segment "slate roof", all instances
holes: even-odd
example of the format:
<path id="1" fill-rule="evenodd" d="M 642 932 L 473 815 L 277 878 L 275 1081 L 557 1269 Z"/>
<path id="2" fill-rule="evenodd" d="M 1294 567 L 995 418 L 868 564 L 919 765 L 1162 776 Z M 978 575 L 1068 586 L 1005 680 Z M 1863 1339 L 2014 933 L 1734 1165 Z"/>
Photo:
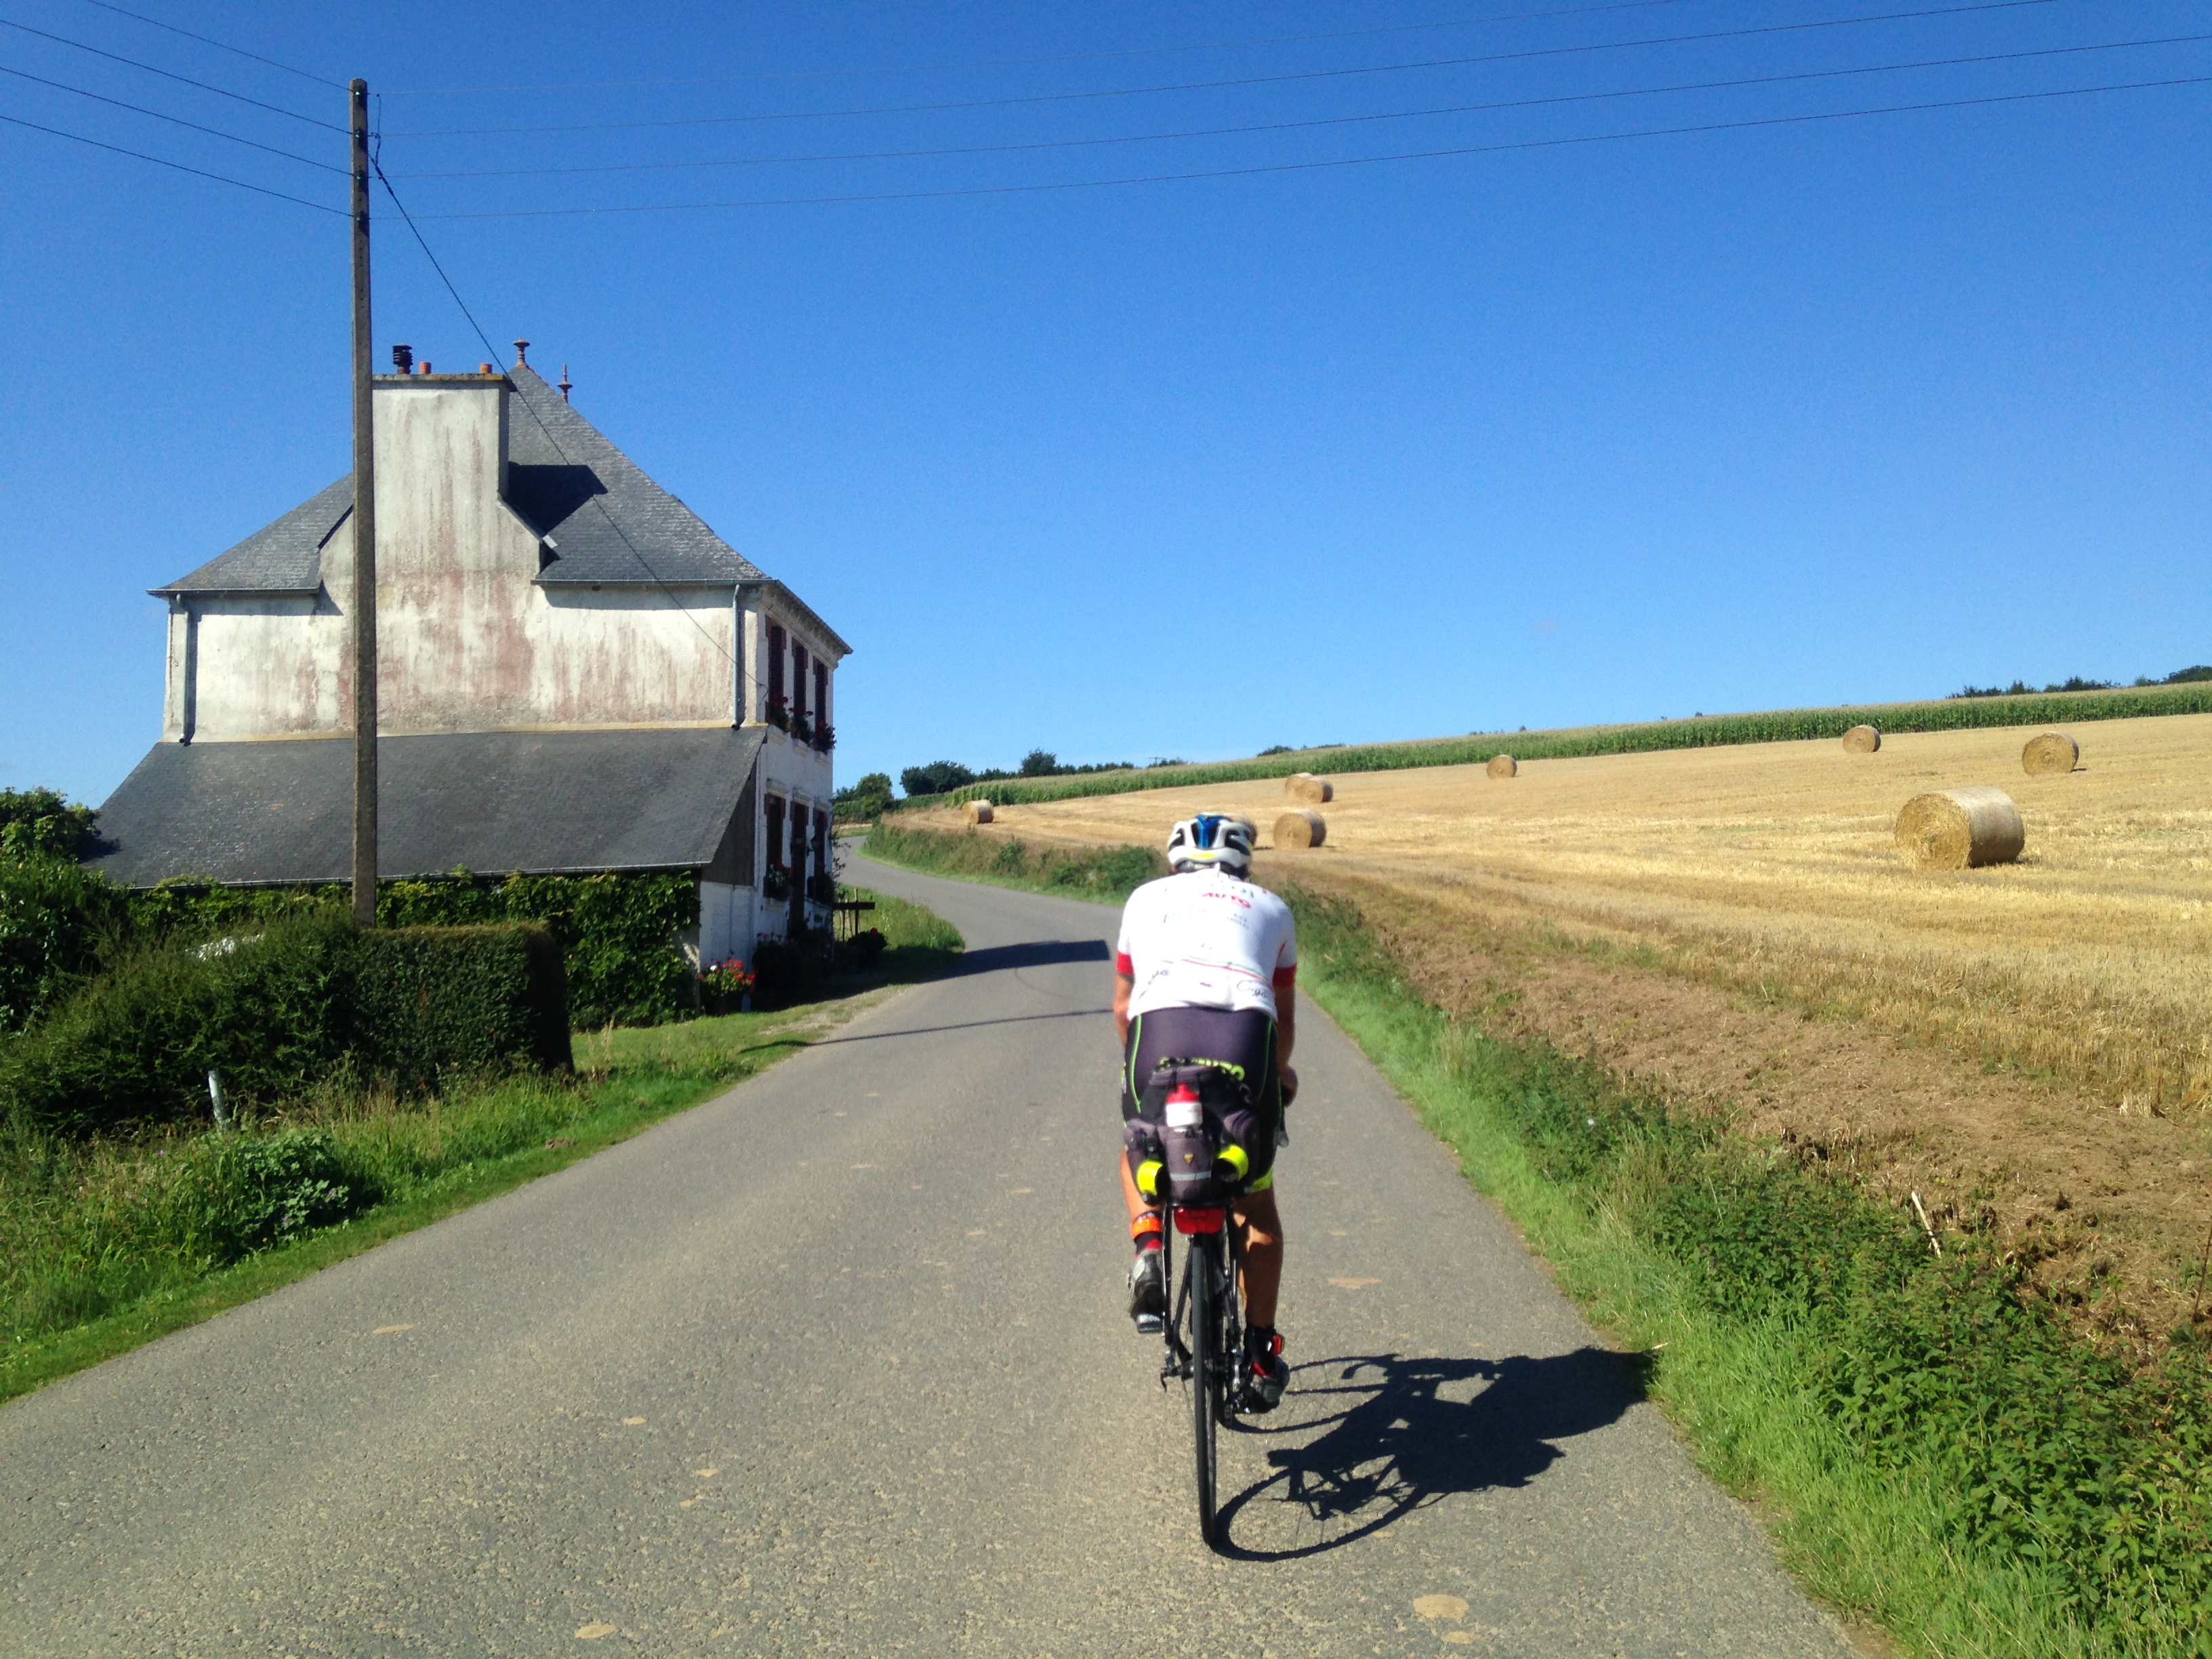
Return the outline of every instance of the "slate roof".
<path id="1" fill-rule="evenodd" d="M 730 584 L 767 581 L 766 574 L 720 538 L 683 502 L 652 480 L 526 364 L 517 364 L 508 375 L 520 404 L 509 416 L 509 501 L 552 544 L 555 556 L 538 577 L 544 584 Z"/>
<path id="2" fill-rule="evenodd" d="M 679 499 L 659 485 L 524 362 L 507 373 L 519 405 L 509 410 L 509 503 L 548 544 L 551 555 L 536 580 L 542 585 L 768 585 L 839 650 L 850 648 L 803 603 L 723 540 Z M 351 473 L 198 570 L 151 592 L 157 597 L 193 593 L 314 592 L 319 586 L 320 547 L 351 509 Z"/>
<path id="3" fill-rule="evenodd" d="M 703 868 L 713 861 L 763 744 L 763 727 L 475 733 L 388 737 L 380 742 L 380 875 L 390 877 L 442 873 L 461 867 L 484 873 Z M 350 874 L 353 745 L 347 738 L 156 744 L 102 806 L 88 866 L 131 887 L 183 875 L 244 884 L 348 880 Z"/>
<path id="4" fill-rule="evenodd" d="M 354 502 L 350 473 L 204 566 L 167 586 L 150 590 L 157 598 L 183 593 L 270 592 L 313 593 L 319 588 L 321 550 L 335 530 L 349 515 Z"/>

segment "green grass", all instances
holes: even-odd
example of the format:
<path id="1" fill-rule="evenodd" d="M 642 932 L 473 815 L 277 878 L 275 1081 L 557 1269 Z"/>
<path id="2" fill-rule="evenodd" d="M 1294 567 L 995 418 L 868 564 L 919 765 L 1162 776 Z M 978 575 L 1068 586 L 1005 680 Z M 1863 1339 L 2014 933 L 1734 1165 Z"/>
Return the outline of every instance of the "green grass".
<path id="1" fill-rule="evenodd" d="M 1770 711 L 1626 725 L 1533 732 L 1479 733 L 1468 737 L 1302 750 L 1250 759 L 1069 777 L 999 781 L 893 804 L 895 810 L 955 805 L 976 798 L 1009 805 L 1035 804 L 1085 796 L 1283 777 L 1301 770 L 1337 775 L 1480 763 L 1502 751 L 1534 760 L 1839 737 L 1853 726 L 1869 721 L 1888 734 L 2036 725 L 2063 726 L 2102 720 L 2212 712 L 2212 683 L 2191 683 L 2169 686 L 1967 698 L 1832 708 Z"/>
<path id="2" fill-rule="evenodd" d="M 274 1290 L 352 1255 L 587 1157 L 760 1072 L 849 1014 L 884 987 L 929 976 L 963 947 L 957 932 L 923 907 L 873 895 L 890 947 L 869 973 L 846 980 L 828 1000 L 776 1012 L 734 1014 L 667 1025 L 576 1033 L 574 1076 L 512 1075 L 429 1100 L 402 1101 L 341 1078 L 230 1135 L 174 1128 L 86 1142 L 21 1133 L 0 1145 L 0 1400 L 5 1400 Z"/>
<path id="3" fill-rule="evenodd" d="M 1019 840 L 983 836 L 973 830 L 949 833 L 905 826 L 890 819 L 879 822 L 866 838 L 866 855 L 905 869 L 1022 890 L 1111 903 L 1122 902 L 1137 886 L 1168 873 L 1164 854 L 1155 848 L 1125 846 L 1090 848 L 1030 847 Z"/>
<path id="4" fill-rule="evenodd" d="M 1541 1045 L 1498 1043 L 1421 1000 L 1346 906 L 1291 890 L 1301 927 L 1302 981 L 1462 1159 L 1469 1181 L 1498 1202 L 1590 1316 L 1653 1358 L 1651 1390 L 1710 1474 L 1759 1506 L 1801 1583 L 1836 1609 L 1888 1631 L 1909 1652 L 1948 1656 L 2212 1654 L 2212 1374 L 2193 1346 L 2154 1372 L 2136 1374 L 2074 1340 L 1983 1240 L 1953 1236 L 1938 1261 L 1907 1218 L 1824 1170 L 1735 1136 L 1716 1120 L 1685 1117 Z"/>

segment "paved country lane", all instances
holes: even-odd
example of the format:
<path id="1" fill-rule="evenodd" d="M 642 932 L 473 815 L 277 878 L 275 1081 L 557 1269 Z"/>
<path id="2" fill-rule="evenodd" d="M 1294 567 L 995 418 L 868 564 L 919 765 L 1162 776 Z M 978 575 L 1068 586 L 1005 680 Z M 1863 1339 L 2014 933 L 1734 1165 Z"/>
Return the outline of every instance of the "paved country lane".
<path id="1" fill-rule="evenodd" d="M 1107 908 L 911 876 L 856 860 L 855 878 L 932 903 L 970 941 L 963 972 L 902 994 L 764 1074 L 599 1157 L 0 1410 L 1 1651 L 24 1656 L 727 1654 L 1843 1655 L 1841 1635 L 1791 1589 L 1746 1514 L 1695 1472 L 1661 1419 L 1359 1054 L 1309 1006 L 1299 1034 L 1304 1091 L 1282 1170 L 1291 1257 L 1284 1315 L 1297 1389 L 1267 1430 L 1224 1442 L 1232 1553 L 1204 1552 L 1190 1513 L 1188 1413 L 1119 1311 L 1124 1227 L 1109 1165 L 1116 1144 Z"/>

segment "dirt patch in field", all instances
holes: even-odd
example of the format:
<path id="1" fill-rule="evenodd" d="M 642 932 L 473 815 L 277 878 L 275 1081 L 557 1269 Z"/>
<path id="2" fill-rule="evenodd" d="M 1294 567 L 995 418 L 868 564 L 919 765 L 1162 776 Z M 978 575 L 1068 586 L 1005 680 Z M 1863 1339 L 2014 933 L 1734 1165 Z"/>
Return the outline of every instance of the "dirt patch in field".
<path id="1" fill-rule="evenodd" d="M 1646 967 L 1542 945 L 1491 927 L 1448 894 L 1408 895 L 1387 882 L 1299 868 L 1297 880 L 1354 903 L 1426 997 L 1500 1036 L 1535 1036 L 1677 1103 L 1723 1115 L 1741 1133 L 1838 1169 L 1901 1206 L 1917 1191 L 1938 1232 L 1990 1231 L 2028 1264 L 2034 1283 L 2082 1330 L 2146 1356 L 2192 1316 L 2197 1267 L 2212 1213 L 2207 1193 L 2208 1143 L 2197 1114 L 2172 1120 L 1984 1066 L 1942 1050 Z"/>

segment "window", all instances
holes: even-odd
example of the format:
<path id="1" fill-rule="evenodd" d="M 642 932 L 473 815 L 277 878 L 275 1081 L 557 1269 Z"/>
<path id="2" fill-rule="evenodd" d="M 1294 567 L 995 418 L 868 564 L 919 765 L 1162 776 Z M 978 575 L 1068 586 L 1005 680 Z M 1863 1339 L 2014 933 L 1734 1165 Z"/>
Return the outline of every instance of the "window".
<path id="1" fill-rule="evenodd" d="M 794 641 L 793 644 L 793 667 L 792 698 L 794 714 L 803 716 L 807 711 L 805 698 L 808 656 L 806 650 Z"/>
<path id="2" fill-rule="evenodd" d="M 784 693 L 784 661 L 786 641 L 784 629 L 771 623 L 768 629 L 768 702 L 767 718 L 769 723 L 781 727 L 788 725 L 788 708 Z M 772 836 L 771 847 L 778 844 Z"/>

